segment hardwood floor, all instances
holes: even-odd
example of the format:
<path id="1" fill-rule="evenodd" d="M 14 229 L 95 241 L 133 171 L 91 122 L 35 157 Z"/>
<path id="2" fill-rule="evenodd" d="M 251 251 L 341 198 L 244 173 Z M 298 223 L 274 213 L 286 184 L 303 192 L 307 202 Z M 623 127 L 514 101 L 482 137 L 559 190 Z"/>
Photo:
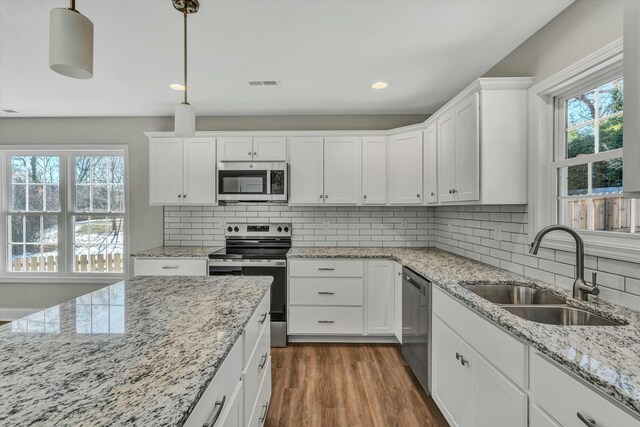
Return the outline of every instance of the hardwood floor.
<path id="1" fill-rule="evenodd" d="M 337 344 L 290 344 L 285 348 L 272 350 L 273 391 L 266 426 L 271 427 L 289 426 L 332 427 L 354 426 L 363 427 L 432 427 L 449 426 L 433 401 L 422 389 L 401 356 L 400 347 L 395 345 Z"/>

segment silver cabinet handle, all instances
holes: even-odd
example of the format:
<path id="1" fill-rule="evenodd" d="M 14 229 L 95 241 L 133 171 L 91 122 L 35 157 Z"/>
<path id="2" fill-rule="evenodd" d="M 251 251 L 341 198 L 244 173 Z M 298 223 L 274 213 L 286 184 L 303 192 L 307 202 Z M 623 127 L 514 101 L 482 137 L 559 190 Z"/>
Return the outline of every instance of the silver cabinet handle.
<path id="1" fill-rule="evenodd" d="M 368 196 L 364 195 L 363 198 L 366 199 L 367 197 Z"/>
<path id="2" fill-rule="evenodd" d="M 257 154 L 257 152 L 253 152 L 253 155 L 256 156 Z"/>
<path id="3" fill-rule="evenodd" d="M 398 272 L 397 274 L 398 276 L 402 276 L 402 272 Z"/>
<path id="4" fill-rule="evenodd" d="M 180 194 L 179 193 L 178 198 L 182 198 L 182 195 Z"/>
<path id="5" fill-rule="evenodd" d="M 456 352 L 456 359 L 460 361 L 463 366 L 468 364 L 469 363 L 468 360 L 464 359 L 463 355 L 459 354 L 461 353 Z"/>
<path id="6" fill-rule="evenodd" d="M 417 197 L 420 198 L 420 194 L 417 194 Z"/>
<path id="7" fill-rule="evenodd" d="M 258 324 L 264 324 L 265 321 L 268 313 L 264 312 L 261 318 L 258 322 L 260 323 Z"/>
<path id="8" fill-rule="evenodd" d="M 186 198 L 188 196 L 185 194 L 184 193 L 183 198 Z"/>
<path id="9" fill-rule="evenodd" d="M 433 192 L 430 193 L 431 196 L 435 196 L 436 194 Z"/>
<path id="10" fill-rule="evenodd" d="M 332 295 L 336 294 L 334 292 L 320 291 L 317 293 L 320 295 Z"/>
<path id="11" fill-rule="evenodd" d="M 252 152 L 248 152 L 248 155 L 251 156 L 252 154 Z"/>
<path id="12" fill-rule="evenodd" d="M 577 417 L 586 425 L 590 427 L 595 427 L 597 423 L 596 422 L 594 419 L 586 418 L 579 412 L 577 412 Z"/>
<path id="13" fill-rule="evenodd" d="M 450 188 L 448 192 L 450 194 L 452 194 L 452 190 Z"/>
<path id="14" fill-rule="evenodd" d="M 268 402 L 263 405 L 262 406 L 263 410 L 263 414 L 259 417 L 259 422 L 261 425 L 264 421 L 266 417 L 268 409 L 268 406 L 269 402 Z"/>
<path id="15" fill-rule="evenodd" d="M 261 356 L 261 361 L 259 365 L 259 369 L 261 370 L 265 367 L 268 357 L 268 353 L 266 353 Z"/>
<path id="16" fill-rule="evenodd" d="M 328 197 L 328 195 L 324 195 L 324 198 L 327 199 Z"/>
<path id="17" fill-rule="evenodd" d="M 179 266 L 163 266 L 160 268 L 165 269 L 179 269 Z"/>
<path id="18" fill-rule="evenodd" d="M 318 268 L 319 271 L 333 271 L 336 269 L 334 268 Z"/>
<path id="19" fill-rule="evenodd" d="M 452 193 L 455 194 L 458 192 L 456 189 L 452 189 Z"/>
<path id="20" fill-rule="evenodd" d="M 325 324 L 332 324 L 336 322 L 329 320 L 328 320 L 319 320 L 318 323 Z"/>
<path id="21" fill-rule="evenodd" d="M 209 419 L 203 425 L 203 427 L 210 427 L 214 426 L 220 415 L 224 406 L 226 399 L 226 395 L 220 400 L 215 402 L 214 409 Z"/>

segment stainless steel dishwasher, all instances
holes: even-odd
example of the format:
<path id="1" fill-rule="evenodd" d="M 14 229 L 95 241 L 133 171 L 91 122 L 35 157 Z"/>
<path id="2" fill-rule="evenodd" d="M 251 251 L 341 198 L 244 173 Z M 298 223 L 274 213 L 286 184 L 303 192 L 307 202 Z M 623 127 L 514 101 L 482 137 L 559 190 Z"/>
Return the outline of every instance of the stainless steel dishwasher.
<path id="1" fill-rule="evenodd" d="M 404 266 L 403 272 L 402 299 L 402 355 L 411 368 L 413 372 L 427 394 L 431 395 L 430 388 L 431 335 L 432 283 Z"/>

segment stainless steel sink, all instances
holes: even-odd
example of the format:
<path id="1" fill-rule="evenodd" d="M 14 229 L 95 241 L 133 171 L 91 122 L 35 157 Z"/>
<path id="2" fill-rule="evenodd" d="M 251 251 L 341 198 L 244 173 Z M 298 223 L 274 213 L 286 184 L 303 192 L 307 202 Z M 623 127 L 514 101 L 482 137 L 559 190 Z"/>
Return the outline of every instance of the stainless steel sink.
<path id="1" fill-rule="evenodd" d="M 464 288 L 493 303 L 503 305 L 538 305 L 565 304 L 565 299 L 545 291 L 524 286 L 508 285 L 477 285 L 470 284 L 466 285 L 462 285 Z"/>
<path id="2" fill-rule="evenodd" d="M 554 306 L 503 306 L 502 308 L 517 316 L 530 321 L 552 325 L 573 326 L 621 326 L 623 324 L 580 309 L 564 306 L 552 307 Z"/>

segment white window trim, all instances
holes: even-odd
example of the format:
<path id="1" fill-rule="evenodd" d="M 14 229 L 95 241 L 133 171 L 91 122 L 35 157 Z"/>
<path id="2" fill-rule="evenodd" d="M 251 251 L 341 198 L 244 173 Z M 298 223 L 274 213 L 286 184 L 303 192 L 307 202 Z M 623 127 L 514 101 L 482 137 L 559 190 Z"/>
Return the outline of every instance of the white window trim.
<path id="1" fill-rule="evenodd" d="M 111 284 L 128 277 L 130 255 L 129 248 L 129 218 L 130 214 L 129 193 L 129 146 L 124 144 L 99 145 L 99 147 L 92 145 L 35 145 L 31 146 L 9 145 L 0 147 L 0 161 L 3 166 L 7 164 L 7 157 L 12 153 L 54 153 L 63 156 L 61 163 L 60 186 L 65 188 L 65 195 L 59 202 L 67 208 L 61 212 L 59 228 L 64 228 L 63 237 L 59 239 L 59 251 L 65 253 L 65 263 L 67 271 L 58 273 L 40 272 L 9 272 L 6 265 L 8 232 L 7 216 L 10 200 L 7 188 L 9 176 L 9 171 L 0 174 L 0 261 L 0 283 L 26 283 Z M 72 248 L 72 242 L 67 241 L 71 234 L 71 215 L 69 209 L 69 199 L 73 200 L 73 195 L 69 194 L 69 184 L 73 178 L 70 174 L 66 161 L 67 155 L 71 153 L 112 154 L 117 151 L 122 152 L 124 156 L 125 178 L 125 204 L 124 225 L 125 229 L 123 263 L 123 273 L 89 273 L 73 272 L 67 267 L 71 265 L 68 253 Z"/>
<path id="2" fill-rule="evenodd" d="M 528 190 L 529 196 L 529 238 L 532 242 L 538 230 L 548 225 L 557 223 L 555 198 L 550 195 L 555 195 L 557 190 L 557 174 L 552 164 L 555 152 L 554 140 L 556 135 L 554 98 L 594 82 L 621 69 L 623 57 L 623 39 L 619 39 L 545 80 L 538 83 L 529 89 L 529 176 Z M 621 233 L 577 230 L 585 242 L 585 253 L 590 255 L 633 262 L 637 262 L 640 257 L 640 236 Z M 571 252 L 575 251 L 575 244 L 572 238 L 559 233 L 551 233 L 542 243 L 543 247 Z"/>

